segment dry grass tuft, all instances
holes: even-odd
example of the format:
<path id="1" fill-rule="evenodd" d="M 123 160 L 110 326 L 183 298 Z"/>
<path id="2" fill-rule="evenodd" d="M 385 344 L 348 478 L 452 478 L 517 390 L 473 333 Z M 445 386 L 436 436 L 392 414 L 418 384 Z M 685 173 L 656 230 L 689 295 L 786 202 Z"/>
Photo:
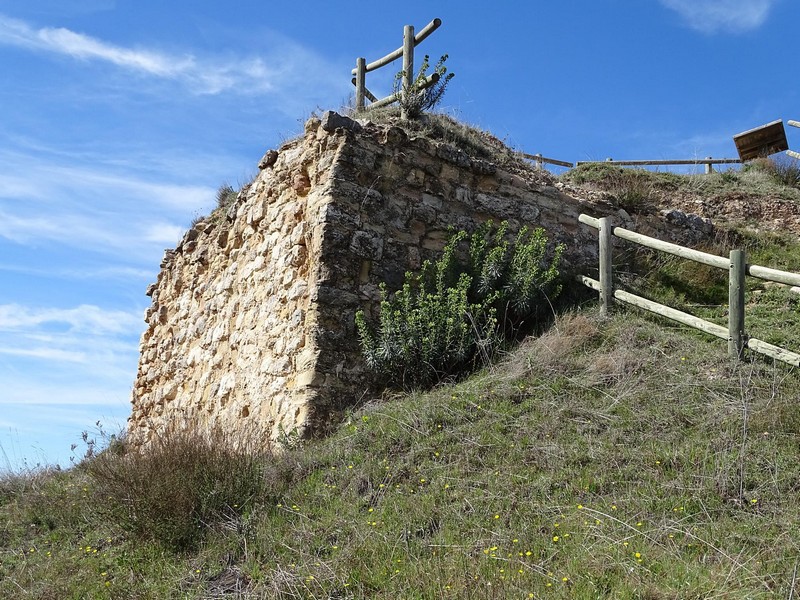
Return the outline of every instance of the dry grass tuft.
<path id="1" fill-rule="evenodd" d="M 567 357 L 582 349 L 586 349 L 596 345 L 600 331 L 597 320 L 580 313 L 571 313 L 558 318 L 549 330 L 539 337 L 531 337 L 523 342 L 519 350 L 512 354 L 502 366 L 513 376 L 518 377 L 533 371 L 564 372 L 571 370 Z"/>
<path id="2" fill-rule="evenodd" d="M 236 522 L 251 507 L 268 496 L 271 484 L 265 464 L 270 462 L 273 453 L 264 449 L 261 440 L 246 438 L 219 430 L 207 435 L 188 430 L 161 437 L 140 451 L 122 445 L 110 449 L 87 461 L 85 467 L 97 485 L 97 494 L 106 499 L 107 511 L 123 528 L 142 538 L 155 540 L 168 549 L 179 552 L 196 548 L 209 527 L 227 522 Z"/>

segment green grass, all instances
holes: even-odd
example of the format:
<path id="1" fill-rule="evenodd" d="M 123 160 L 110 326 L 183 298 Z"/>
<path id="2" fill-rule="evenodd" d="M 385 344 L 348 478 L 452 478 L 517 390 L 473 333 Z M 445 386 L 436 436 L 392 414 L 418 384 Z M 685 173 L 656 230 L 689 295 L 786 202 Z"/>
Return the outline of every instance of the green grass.
<path id="1" fill-rule="evenodd" d="M 91 476 L 93 461 L 114 459 L 104 454 L 68 472 L 38 472 L 4 481 L 0 493 L 0 596 L 42 598 L 185 598 L 208 597 L 297 598 L 624 598 L 787 597 L 800 550 L 800 523 L 796 496 L 800 483 L 798 377 L 792 370 L 758 359 L 734 365 L 727 360 L 725 343 L 625 312 L 601 323 L 592 311 L 561 316 L 547 334 L 527 341 L 500 365 L 455 386 L 444 386 L 425 394 L 390 397 L 357 410 L 335 434 L 264 462 L 262 491 L 242 499 L 243 511 L 207 513 L 201 543 L 189 549 L 175 548 L 110 516 L 120 499 L 108 497 L 106 485 Z"/>

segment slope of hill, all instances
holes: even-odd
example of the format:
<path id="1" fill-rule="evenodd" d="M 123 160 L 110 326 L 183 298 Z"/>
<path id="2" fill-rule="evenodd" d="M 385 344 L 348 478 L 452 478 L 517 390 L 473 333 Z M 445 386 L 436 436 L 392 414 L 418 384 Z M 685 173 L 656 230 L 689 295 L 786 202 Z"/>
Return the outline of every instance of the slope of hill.
<path id="1" fill-rule="evenodd" d="M 493 367 L 462 382 L 421 393 L 390 395 L 355 410 L 331 437 L 300 444 L 287 437 L 275 456 L 258 456 L 184 438 L 166 439 L 152 461 L 129 452 L 119 441 L 70 470 L 23 473 L 0 481 L 0 596 L 31 598 L 740 598 L 795 597 L 800 556 L 800 415 L 800 379 L 793 369 L 753 355 L 736 364 L 728 359 L 724 342 L 621 307 L 609 320 L 599 320 L 593 302 L 566 310 L 541 337 L 529 339 Z M 656 298 L 682 305 L 711 318 L 724 318 L 725 285 L 711 272 L 650 254 L 620 253 L 624 285 L 643 286 Z M 576 170 L 565 177 L 564 186 L 589 185 L 627 203 L 628 212 L 672 209 L 657 192 L 660 185 L 702 187 L 693 177 L 655 174 L 592 175 Z M 795 237 L 738 222 L 736 228 L 719 228 L 710 246 L 744 245 L 760 264 L 793 270 L 800 268 L 800 246 Z M 798 339 L 797 296 L 782 288 L 751 283 L 747 318 L 790 346 Z M 794 211 L 794 191 L 773 181 L 769 194 L 784 194 L 787 206 Z M 745 173 L 713 176 L 722 185 L 751 177 Z M 739 199 L 746 204 L 764 201 L 750 190 Z M 618 179 L 640 178 L 636 185 Z"/>
<path id="2" fill-rule="evenodd" d="M 194 545 L 175 547 L 167 531 L 178 517 L 165 508 L 146 530 L 136 529 L 136 511 L 152 510 L 151 500 L 108 496 L 121 491 L 93 475 L 92 460 L 69 472 L 28 474 L 3 481 L 0 505 L 3 518 L 0 587 L 3 596 L 41 598 L 193 598 L 197 597 L 266 598 L 608 597 L 621 598 L 788 597 L 800 553 L 797 493 L 800 476 L 797 373 L 759 360 L 733 364 L 726 358 L 724 345 L 626 312 L 601 323 L 589 309 L 560 317 L 549 332 L 524 344 L 497 367 L 457 385 L 441 387 L 429 393 L 395 397 L 361 408 L 332 437 L 287 451 L 262 471 L 267 481 L 243 492 L 207 521 L 190 524 L 203 532 Z M 163 499 L 188 512 L 194 507 L 180 503 L 185 476 L 147 473 L 164 479 Z"/>

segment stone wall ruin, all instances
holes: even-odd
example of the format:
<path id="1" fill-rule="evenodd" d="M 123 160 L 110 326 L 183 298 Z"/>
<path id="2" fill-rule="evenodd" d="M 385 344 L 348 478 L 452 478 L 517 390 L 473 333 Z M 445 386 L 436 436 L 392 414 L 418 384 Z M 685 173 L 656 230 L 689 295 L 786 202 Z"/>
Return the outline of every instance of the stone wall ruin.
<path id="1" fill-rule="evenodd" d="M 566 242 L 565 267 L 596 263 L 596 233 L 578 224 L 579 212 L 614 212 L 609 205 L 568 195 L 545 173 L 516 160 L 479 157 L 445 141 L 411 133 L 395 125 L 375 125 L 328 113 L 307 123 L 304 135 L 263 156 L 257 178 L 242 190 L 231 208 L 195 223 L 175 249 L 166 253 L 157 282 L 148 289 L 153 305 L 148 309 L 128 428 L 130 439 L 138 444 L 177 429 L 255 429 L 271 440 L 292 432 L 303 436 L 328 430 L 346 409 L 375 391 L 369 374 L 363 367 L 353 320 L 359 307 L 370 311 L 378 300 L 378 283 L 399 286 L 405 272 L 436 256 L 445 243 L 449 227 L 470 230 L 488 219 L 509 221 L 513 230 L 525 225 L 545 227 L 552 242 Z"/>

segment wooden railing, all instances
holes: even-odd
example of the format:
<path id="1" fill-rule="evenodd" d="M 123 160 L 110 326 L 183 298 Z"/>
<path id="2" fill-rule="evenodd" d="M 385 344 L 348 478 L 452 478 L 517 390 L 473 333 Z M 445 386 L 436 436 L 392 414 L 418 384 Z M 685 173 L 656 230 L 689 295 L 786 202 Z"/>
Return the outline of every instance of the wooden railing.
<path id="1" fill-rule="evenodd" d="M 573 163 L 545 157 L 541 154 L 529 154 L 523 152 L 522 155 L 525 158 L 536 162 L 539 168 L 544 168 L 544 164 L 550 164 L 558 166 L 566 167 L 570 168 L 575 167 Z"/>
<path id="2" fill-rule="evenodd" d="M 715 159 L 711 157 L 707 157 L 704 159 L 688 159 L 666 160 L 630 160 L 616 161 L 610 158 L 603 161 L 579 161 L 575 164 L 578 166 L 585 164 L 612 164 L 622 166 L 645 166 L 678 165 L 705 165 L 705 174 L 713 173 L 713 165 L 718 164 L 740 164 L 743 160 L 729 158 Z"/>
<path id="3" fill-rule="evenodd" d="M 800 153 L 790 150 L 786 150 L 786 154 L 796 159 L 800 159 Z M 800 128 L 800 122 L 792 120 L 787 120 L 787 124 L 793 127 L 797 127 Z"/>
<path id="4" fill-rule="evenodd" d="M 400 99 L 402 94 L 408 91 L 421 91 L 437 83 L 440 77 L 438 73 L 434 73 L 414 87 L 414 49 L 418 45 L 442 25 L 441 19 L 436 18 L 416 34 L 413 26 L 409 25 L 404 26 L 403 45 L 396 50 L 379 59 L 367 64 L 365 58 L 361 57 L 357 58 L 355 67 L 351 72 L 353 76 L 352 82 L 356 87 L 356 111 L 360 112 L 386 106 Z M 401 90 L 380 100 L 366 88 L 366 73 L 371 72 L 386 65 L 401 57 L 403 58 Z M 366 104 L 366 99 L 370 100 L 371 104 Z"/>
<path id="5" fill-rule="evenodd" d="M 589 287 L 599 292 L 601 316 L 608 315 L 614 300 L 650 311 L 728 341 L 728 351 L 732 357 L 741 358 L 745 348 L 795 366 L 800 366 L 800 354 L 795 353 L 747 335 L 745 331 L 745 275 L 791 286 L 800 286 L 800 274 L 793 273 L 747 264 L 744 250 L 732 250 L 728 258 L 702 252 L 639 234 L 620 227 L 612 227 L 609 218 L 594 218 L 582 213 L 579 217 L 580 222 L 599 230 L 599 281 L 582 275 L 580 280 Z M 619 289 L 614 289 L 612 262 L 612 236 L 703 264 L 729 271 L 729 315 L 727 328 Z"/>

